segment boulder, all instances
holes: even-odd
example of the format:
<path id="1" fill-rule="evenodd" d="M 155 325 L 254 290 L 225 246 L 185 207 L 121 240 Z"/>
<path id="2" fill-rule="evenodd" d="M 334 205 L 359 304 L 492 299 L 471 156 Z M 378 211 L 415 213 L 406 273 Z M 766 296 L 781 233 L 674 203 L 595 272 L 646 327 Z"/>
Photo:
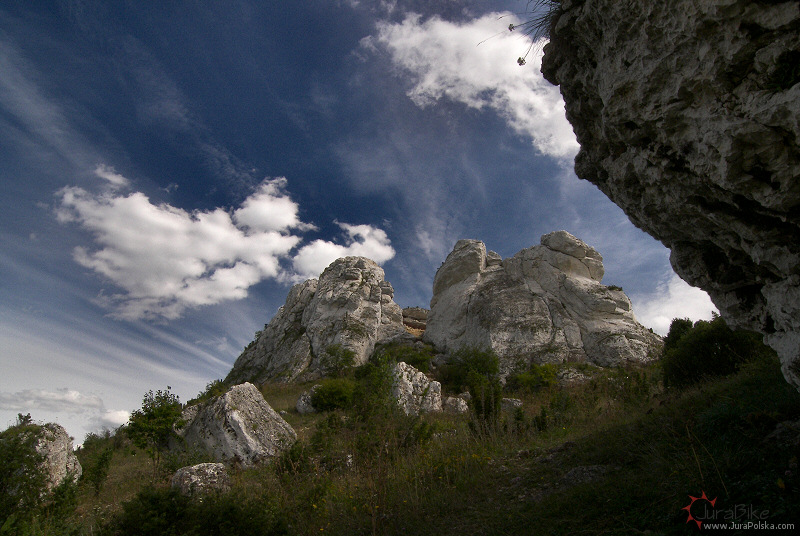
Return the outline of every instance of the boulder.
<path id="1" fill-rule="evenodd" d="M 399 406 L 407 415 L 416 415 L 420 413 L 435 412 L 442 412 L 441 386 L 439 382 L 430 380 L 426 375 L 413 367 L 403 362 L 398 362 L 394 367 L 392 372 L 393 380 L 393 395 L 396 399 Z"/>
<path id="2" fill-rule="evenodd" d="M 402 320 L 402 310 L 393 300 L 394 289 L 384 278 L 384 270 L 374 262 L 363 257 L 345 257 L 335 261 L 323 271 L 318 280 L 311 279 L 292 287 L 284 305 L 239 357 L 225 381 L 226 383 L 309 380 L 318 378 L 326 374 L 325 363 L 326 349 L 336 345 L 355 354 L 355 365 L 366 363 L 376 344 L 406 332 Z"/>
<path id="3" fill-rule="evenodd" d="M 306 391 L 301 394 L 296 403 L 296 409 L 298 413 L 303 414 L 307 414 L 316 412 L 316 410 L 313 406 L 312 401 L 313 396 L 316 391 L 321 385 L 315 385 L 308 391 Z"/>
<path id="4" fill-rule="evenodd" d="M 647 2 L 589 1 L 563 0 L 556 11 L 541 67 L 545 78 L 560 86 L 569 118 L 581 147 L 575 161 L 575 174 L 593 183 L 624 211 L 634 224 L 670 247 L 672 266 L 685 281 L 706 291 L 730 326 L 760 331 L 780 357 L 786 379 L 800 389 L 800 112 L 800 77 L 796 68 L 800 57 L 800 2 L 754 2 L 750 0 Z"/>
<path id="5" fill-rule="evenodd" d="M 45 458 L 43 464 L 47 480 L 46 484 L 48 492 L 59 485 L 67 478 L 71 478 L 73 482 L 77 482 L 82 473 L 82 468 L 73 450 L 72 439 L 61 425 L 54 423 L 48 423 L 41 426 L 35 445 L 36 451 Z"/>
<path id="6" fill-rule="evenodd" d="M 197 465 L 185 467 L 178 469 L 171 479 L 171 488 L 178 490 L 182 495 L 190 496 L 205 495 L 211 493 L 224 493 L 229 491 L 231 487 L 231 481 L 225 465 L 221 463 L 202 463 Z"/>
<path id="7" fill-rule="evenodd" d="M 468 413 L 469 409 L 467 402 L 464 398 L 458 397 L 445 397 L 442 402 L 442 411 L 446 413 L 455 414 L 464 414 Z"/>
<path id="8" fill-rule="evenodd" d="M 227 393 L 200 405 L 193 416 L 189 421 L 190 413 L 185 411 L 183 418 L 188 421 L 179 432 L 183 438 L 187 448 L 201 450 L 207 452 L 220 462 L 236 463 L 245 467 L 268 461 L 290 447 L 297 439 L 295 431 L 278 413 L 273 410 L 256 387 L 249 383 L 233 386 Z"/>
<path id="9" fill-rule="evenodd" d="M 435 345 L 439 351 L 451 352 L 464 347 L 490 348 L 500 357 L 501 375 L 533 363 L 589 362 L 602 366 L 646 362 L 657 357 L 662 340 L 635 320 L 630 301 L 622 290 L 601 284 L 604 271 L 601 256 L 597 251 L 564 230 L 542 236 L 540 245 L 525 249 L 508 259 L 498 261 L 499 255 L 487 253 L 485 245 L 478 240 L 459 240 L 436 274 L 424 340 Z"/>

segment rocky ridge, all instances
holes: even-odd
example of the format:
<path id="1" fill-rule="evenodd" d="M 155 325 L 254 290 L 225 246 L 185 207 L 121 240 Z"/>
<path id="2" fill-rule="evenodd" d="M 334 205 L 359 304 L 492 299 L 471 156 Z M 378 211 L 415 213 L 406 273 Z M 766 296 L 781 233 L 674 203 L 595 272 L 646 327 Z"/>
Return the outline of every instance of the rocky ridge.
<path id="1" fill-rule="evenodd" d="M 598 252 L 564 230 L 542 236 L 540 245 L 525 249 L 505 260 L 476 240 L 460 240 L 435 275 L 431 304 L 424 340 L 436 346 L 439 351 L 450 352 L 466 347 L 492 348 L 501 360 L 501 371 L 506 373 L 519 366 L 534 363 L 589 362 L 602 366 L 612 366 L 628 362 L 639 363 L 656 358 L 661 339 L 637 322 L 629 300 L 622 290 L 600 284 L 604 274 L 602 258 Z"/>
<path id="2" fill-rule="evenodd" d="M 581 147 L 575 162 L 576 175 L 595 184 L 630 217 L 632 222 L 670 247 L 672 266 L 683 279 L 706 291 L 731 325 L 761 332 L 780 357 L 786 380 L 800 388 L 800 144 L 800 73 L 800 3 L 794 1 L 772 2 L 747 0 L 648 2 L 621 2 L 614 0 L 562 0 L 555 14 L 542 65 L 543 76 L 561 88 L 568 116 Z"/>
<path id="3" fill-rule="evenodd" d="M 407 333 L 403 325 L 402 309 L 393 301 L 394 291 L 391 284 L 384 279 L 384 270 L 373 261 L 362 257 L 345 257 L 337 260 L 324 270 L 319 279 L 311 279 L 292 287 L 284 305 L 239 357 L 225 381 L 231 384 L 249 381 L 260 383 L 269 379 L 287 381 L 314 379 L 324 375 L 326 350 L 335 345 L 354 353 L 356 366 L 365 363 L 371 354 L 376 343 Z"/>

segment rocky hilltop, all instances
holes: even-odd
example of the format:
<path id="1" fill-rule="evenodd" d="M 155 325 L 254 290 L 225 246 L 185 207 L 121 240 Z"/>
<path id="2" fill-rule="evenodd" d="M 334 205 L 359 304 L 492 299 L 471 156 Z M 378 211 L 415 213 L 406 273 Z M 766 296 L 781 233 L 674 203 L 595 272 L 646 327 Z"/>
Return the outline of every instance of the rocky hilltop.
<path id="1" fill-rule="evenodd" d="M 284 305 L 239 357 L 225 381 L 229 385 L 247 381 L 260 383 L 268 379 L 289 381 L 315 378 L 325 374 L 325 359 L 331 347 L 353 351 L 356 365 L 365 363 L 377 343 L 405 333 L 402 310 L 393 300 L 394 289 L 384 278 L 384 270 L 373 261 L 362 257 L 345 257 L 337 260 L 324 270 L 319 279 L 311 279 L 292 287 Z"/>
<path id="2" fill-rule="evenodd" d="M 620 2 L 616 0 L 562 0 L 555 13 L 541 70 L 547 79 L 560 86 L 568 116 L 581 147 L 574 166 L 578 176 L 594 183 L 628 214 L 632 222 L 670 247 L 673 267 L 684 280 L 707 291 L 725 318 L 735 326 L 760 331 L 781 358 L 785 377 L 800 388 L 800 131 L 800 3 L 793 1 L 724 0 L 720 1 Z"/>
<path id="3" fill-rule="evenodd" d="M 453 351 L 465 346 L 491 348 L 501 359 L 501 367 L 506 370 L 530 363 L 590 362 L 602 366 L 611 366 L 629 362 L 640 363 L 653 359 L 661 345 L 661 339 L 636 321 L 630 301 L 621 289 L 601 284 L 604 273 L 601 254 L 564 230 L 542 236 L 540 245 L 528 248 L 505 260 L 476 240 L 460 240 L 436 274 L 424 338 L 442 351 Z"/>

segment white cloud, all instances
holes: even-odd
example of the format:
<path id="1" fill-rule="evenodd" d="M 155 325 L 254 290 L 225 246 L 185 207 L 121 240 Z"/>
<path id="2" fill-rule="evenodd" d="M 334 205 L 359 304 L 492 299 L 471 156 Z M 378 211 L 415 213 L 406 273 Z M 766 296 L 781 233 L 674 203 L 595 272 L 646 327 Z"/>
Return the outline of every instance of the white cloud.
<path id="1" fill-rule="evenodd" d="M 103 400 L 94 395 L 85 395 L 77 391 L 64 388 L 53 391 L 38 389 L 29 389 L 13 393 L 9 392 L 0 392 L 0 409 L 27 412 L 33 410 L 56 411 L 70 413 L 81 413 L 91 410 L 104 410 Z"/>
<path id="2" fill-rule="evenodd" d="M 399 24 L 379 23 L 377 36 L 366 38 L 361 44 L 368 49 L 380 45 L 388 50 L 395 65 L 412 74 L 415 83 L 407 94 L 419 107 L 427 107 L 444 97 L 476 109 L 491 108 L 501 115 L 514 130 L 532 138 L 534 147 L 546 155 L 566 159 L 572 159 L 579 148 L 571 127 L 565 118 L 564 105 L 558 89 L 543 78 L 539 70 L 541 63 L 541 46 L 534 47 L 525 66 L 518 66 L 515 59 L 526 52 L 531 42 L 516 32 L 502 31 L 510 22 L 516 24 L 521 22 L 509 13 L 493 13 L 464 24 L 451 23 L 434 16 L 422 23 L 420 15 L 411 15 Z"/>
<path id="3" fill-rule="evenodd" d="M 106 429 L 113 430 L 127 423 L 130 417 L 130 412 L 123 410 L 106 410 L 89 421 L 89 426 L 94 430 L 101 430 Z"/>
<path id="4" fill-rule="evenodd" d="M 634 307 L 635 316 L 639 322 L 662 335 L 666 335 L 674 318 L 688 318 L 694 321 L 703 319 L 707 320 L 711 318 L 711 313 L 718 311 L 706 292 L 689 285 L 673 273 L 670 277 L 659 284 L 654 293 L 648 295 L 631 297 Z"/>
<path id="5" fill-rule="evenodd" d="M 347 256 L 363 256 L 371 259 L 378 263 L 384 262 L 394 258 L 395 252 L 387 236 L 383 230 L 367 225 L 352 225 L 336 222 L 345 232 L 347 245 L 343 246 L 328 241 L 316 240 L 300 248 L 293 260 L 293 267 L 297 273 L 292 279 L 299 281 L 309 278 L 318 276 L 330 263 L 339 258 Z"/>
<path id="6" fill-rule="evenodd" d="M 114 310 L 114 316 L 124 319 L 159 318 L 176 319 L 187 309 L 246 297 L 249 287 L 265 279 L 295 280 L 308 275 L 315 276 L 336 258 L 346 255 L 365 255 L 379 262 L 392 258 L 394 252 L 384 231 L 367 225 L 339 224 L 346 233 L 346 246 L 318 240 L 301 248 L 293 262 L 298 274 L 286 274 L 280 263 L 302 242 L 296 232 L 315 228 L 299 220 L 299 206 L 286 193 L 286 178 L 265 180 L 232 214 L 221 208 L 208 211 L 188 211 L 165 204 L 155 205 L 140 191 L 124 195 L 114 191 L 96 195 L 78 187 L 65 187 L 58 192 L 57 218 L 63 223 L 74 222 L 92 233 L 98 249 L 74 248 L 73 256 L 75 261 L 105 277 L 125 292 L 99 296 L 100 303 Z M 117 174 L 104 167 L 100 172 L 113 176 Z M 121 177 L 114 184 L 122 184 L 127 180 Z"/>
<path id="7" fill-rule="evenodd" d="M 129 186 L 129 181 L 124 177 L 116 172 L 114 168 L 103 164 L 98 164 L 94 172 L 96 176 L 104 179 L 109 182 L 112 188 L 120 188 Z"/>
<path id="8" fill-rule="evenodd" d="M 298 215 L 298 206 L 284 193 L 286 185 L 286 178 L 282 178 L 263 182 L 254 194 L 248 197 L 243 203 L 241 207 L 234 212 L 233 219 L 239 226 L 246 227 L 254 231 L 281 231 L 291 228 L 302 230 L 313 230 L 314 226 L 300 222 Z"/>

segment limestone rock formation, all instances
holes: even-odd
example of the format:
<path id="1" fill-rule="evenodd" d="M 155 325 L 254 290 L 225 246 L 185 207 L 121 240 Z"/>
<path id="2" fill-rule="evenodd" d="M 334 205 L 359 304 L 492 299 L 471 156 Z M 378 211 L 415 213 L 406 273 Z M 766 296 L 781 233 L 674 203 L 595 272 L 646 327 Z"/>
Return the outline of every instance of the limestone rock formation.
<path id="1" fill-rule="evenodd" d="M 35 445 L 36 452 L 45 457 L 44 464 L 45 473 L 47 478 L 47 490 L 51 490 L 60 484 L 68 477 L 77 482 L 82 473 L 82 468 L 73 450 L 72 439 L 61 425 L 54 423 L 48 423 L 41 426 Z"/>
<path id="2" fill-rule="evenodd" d="M 578 176 L 594 183 L 629 215 L 632 222 L 670 247 L 672 265 L 684 280 L 707 291 L 730 325 L 759 331 L 779 354 L 786 379 L 800 388 L 800 133 L 800 3 L 793 1 L 772 2 L 747 0 L 647 2 L 619 2 L 615 0 L 561 0 L 541 68 L 546 78 L 561 87 L 567 114 L 581 147 L 574 166 Z"/>
<path id="3" fill-rule="evenodd" d="M 171 480 L 171 487 L 177 490 L 182 494 L 188 496 L 192 496 L 205 495 L 211 493 L 224 493 L 230 490 L 231 486 L 231 480 L 225 465 L 221 463 L 202 463 L 193 466 L 183 467 L 177 470 Z"/>
<path id="4" fill-rule="evenodd" d="M 430 380 L 425 374 L 404 362 L 398 362 L 394 367 L 392 374 L 393 378 L 393 395 L 401 409 L 408 415 L 416 415 L 420 413 L 435 412 L 442 412 L 441 386 L 439 382 Z"/>
<path id="5" fill-rule="evenodd" d="M 384 270 L 371 260 L 361 257 L 345 257 L 334 261 L 321 275 L 319 280 L 311 279 L 296 285 L 291 289 L 285 303 L 253 343 L 239 356 L 225 381 L 230 384 L 248 381 L 259 383 L 269 379 L 288 381 L 310 379 L 322 376 L 325 372 L 324 361 L 326 349 L 334 345 L 355 352 L 355 365 L 366 363 L 376 343 L 406 332 L 403 326 L 401 309 L 393 300 L 394 291 L 390 283 L 384 280 Z"/>
<path id="6" fill-rule="evenodd" d="M 402 310 L 403 319 L 403 323 L 409 331 L 414 332 L 418 331 L 421 332 L 425 332 L 428 310 L 418 307 L 407 307 Z"/>
<path id="7" fill-rule="evenodd" d="M 505 261 L 492 251 L 487 253 L 484 243 L 474 240 L 460 240 L 436 273 L 424 340 L 434 344 L 439 351 L 452 352 L 464 347 L 491 348 L 501 359 L 501 373 L 506 374 L 513 369 L 530 363 L 589 362 L 602 366 L 645 362 L 655 357 L 661 345 L 660 338 L 636 322 L 629 300 L 623 291 L 600 284 L 604 273 L 602 258 L 598 252 L 564 230 L 542 236 L 540 245 L 525 249 Z"/>
<path id="8" fill-rule="evenodd" d="M 179 432 L 188 448 L 196 448 L 207 452 L 220 462 L 235 462 L 245 467 L 269 460 L 291 446 L 297 439 L 295 431 L 281 416 L 270 407 L 256 387 L 249 383 L 244 383 L 233 387 L 226 393 L 201 405 L 195 412 L 185 412 L 183 417 L 187 422 Z"/>

